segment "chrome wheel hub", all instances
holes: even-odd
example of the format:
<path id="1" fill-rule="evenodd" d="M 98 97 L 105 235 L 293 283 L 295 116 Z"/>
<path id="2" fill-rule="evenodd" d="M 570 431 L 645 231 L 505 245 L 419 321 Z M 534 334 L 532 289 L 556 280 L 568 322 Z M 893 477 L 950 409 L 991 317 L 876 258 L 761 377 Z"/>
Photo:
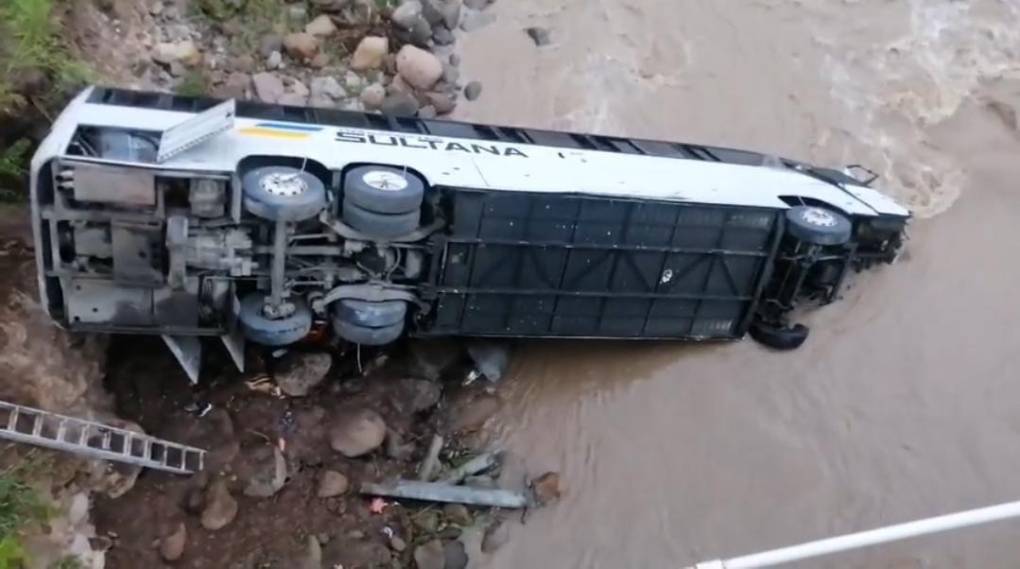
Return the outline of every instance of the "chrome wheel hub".
<path id="1" fill-rule="evenodd" d="M 267 193 L 275 196 L 284 197 L 295 197 L 305 192 L 308 188 L 306 182 L 297 174 L 272 173 L 265 176 L 261 179 L 260 184 L 263 190 Z"/>
<path id="2" fill-rule="evenodd" d="M 821 208 L 812 207 L 803 211 L 801 216 L 802 220 L 811 225 L 819 227 L 834 227 L 837 223 L 837 218 L 833 213 Z"/>
<path id="3" fill-rule="evenodd" d="M 382 170 L 376 170 L 364 174 L 362 178 L 367 185 L 377 190 L 384 191 L 399 191 L 405 189 L 408 185 L 406 177 L 396 173 Z"/>

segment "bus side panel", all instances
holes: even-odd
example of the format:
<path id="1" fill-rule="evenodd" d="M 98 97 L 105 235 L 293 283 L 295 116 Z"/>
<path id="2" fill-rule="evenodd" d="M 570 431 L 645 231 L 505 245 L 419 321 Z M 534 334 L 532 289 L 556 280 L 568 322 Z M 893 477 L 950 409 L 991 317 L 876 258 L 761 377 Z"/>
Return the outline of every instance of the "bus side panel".
<path id="1" fill-rule="evenodd" d="M 782 228 L 781 210 L 547 194 L 449 190 L 451 226 L 440 250 L 441 263 L 429 286 L 435 301 L 433 313 L 419 324 L 419 335 L 452 335 L 542 337 L 726 339 L 743 336 Z"/>

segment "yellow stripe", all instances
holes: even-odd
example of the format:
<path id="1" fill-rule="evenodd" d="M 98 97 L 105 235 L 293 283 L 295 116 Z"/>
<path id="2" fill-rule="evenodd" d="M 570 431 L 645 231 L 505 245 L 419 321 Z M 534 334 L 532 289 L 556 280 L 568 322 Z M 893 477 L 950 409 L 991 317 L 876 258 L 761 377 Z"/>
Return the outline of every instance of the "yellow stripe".
<path id="1" fill-rule="evenodd" d="M 298 133 L 252 127 L 240 129 L 241 134 L 271 138 L 295 140 L 298 139 L 304 139 L 309 137 L 309 133 Z"/>

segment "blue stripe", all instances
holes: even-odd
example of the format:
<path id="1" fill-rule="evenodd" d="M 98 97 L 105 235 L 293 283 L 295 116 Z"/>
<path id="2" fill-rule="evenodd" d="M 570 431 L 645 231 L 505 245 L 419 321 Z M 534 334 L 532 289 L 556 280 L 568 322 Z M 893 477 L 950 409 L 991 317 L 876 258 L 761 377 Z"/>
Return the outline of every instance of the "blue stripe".
<path id="1" fill-rule="evenodd" d="M 265 122 L 261 123 L 257 123 L 255 127 L 264 128 L 270 128 L 303 132 L 317 132 L 322 130 L 322 127 L 274 123 Z"/>

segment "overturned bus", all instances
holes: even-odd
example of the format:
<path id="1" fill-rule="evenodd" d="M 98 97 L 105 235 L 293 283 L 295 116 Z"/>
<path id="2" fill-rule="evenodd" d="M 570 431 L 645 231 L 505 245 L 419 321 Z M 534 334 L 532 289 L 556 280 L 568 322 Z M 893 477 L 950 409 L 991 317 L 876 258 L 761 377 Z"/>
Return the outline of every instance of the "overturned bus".
<path id="1" fill-rule="evenodd" d="M 382 346 L 405 335 L 710 340 L 751 336 L 777 349 L 799 347 L 809 330 L 787 320 L 798 301 L 834 301 L 848 272 L 893 261 L 902 247 L 909 211 L 869 186 L 875 177 L 859 166 L 837 171 L 747 151 L 690 144 L 188 97 L 96 87 L 85 90 L 64 109 L 32 161 L 31 202 L 42 303 L 57 322 L 70 330 L 162 336 L 194 380 L 198 374 L 203 336 L 220 338 L 240 367 L 245 341 L 270 346 L 288 346 L 324 325 L 343 341 Z"/>

